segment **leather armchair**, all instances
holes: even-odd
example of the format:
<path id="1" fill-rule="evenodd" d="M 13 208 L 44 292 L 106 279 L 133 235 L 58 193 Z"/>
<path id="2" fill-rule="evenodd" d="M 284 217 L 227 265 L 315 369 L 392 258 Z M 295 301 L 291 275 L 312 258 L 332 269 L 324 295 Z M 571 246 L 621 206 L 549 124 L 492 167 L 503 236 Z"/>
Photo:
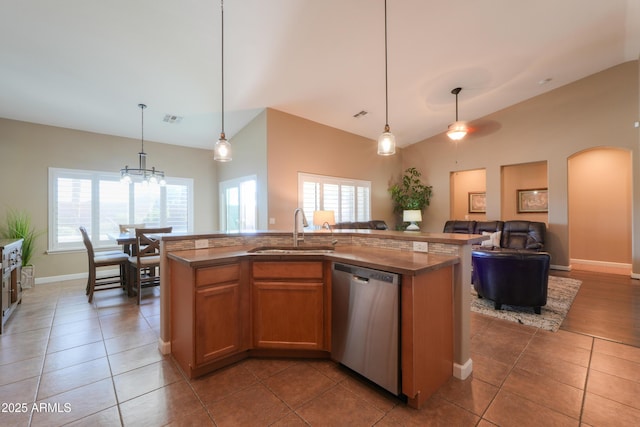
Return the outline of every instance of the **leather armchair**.
<path id="1" fill-rule="evenodd" d="M 550 255 L 545 252 L 492 251 L 473 250 L 472 255 L 473 277 L 473 285 L 479 297 L 494 301 L 494 309 L 499 310 L 503 304 L 529 307 L 533 307 L 536 314 L 541 314 L 541 307 L 547 304 L 548 279 L 550 262 Z"/>

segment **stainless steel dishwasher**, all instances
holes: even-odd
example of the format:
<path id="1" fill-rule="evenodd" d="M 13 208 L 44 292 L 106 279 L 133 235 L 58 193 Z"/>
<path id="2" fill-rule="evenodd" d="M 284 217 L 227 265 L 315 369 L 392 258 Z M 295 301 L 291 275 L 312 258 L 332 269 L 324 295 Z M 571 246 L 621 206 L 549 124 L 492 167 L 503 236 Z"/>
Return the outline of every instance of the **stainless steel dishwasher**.
<path id="1" fill-rule="evenodd" d="M 396 395 L 400 393 L 399 357 L 399 275 L 345 264 L 334 263 L 332 274 L 332 358 Z"/>

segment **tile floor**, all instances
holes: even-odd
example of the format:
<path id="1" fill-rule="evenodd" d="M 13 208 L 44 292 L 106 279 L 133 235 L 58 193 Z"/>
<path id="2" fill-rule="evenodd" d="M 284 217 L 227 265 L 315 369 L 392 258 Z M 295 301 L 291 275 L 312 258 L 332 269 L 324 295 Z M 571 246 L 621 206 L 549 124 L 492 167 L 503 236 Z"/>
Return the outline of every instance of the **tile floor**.
<path id="1" fill-rule="evenodd" d="M 453 378 L 437 392 L 420 411 L 411 409 L 395 398 L 361 381 L 330 361 L 247 360 L 200 379 L 187 381 L 170 358 L 157 351 L 159 320 L 158 289 L 150 289 L 140 307 L 117 290 L 96 293 L 93 304 L 87 303 L 82 282 L 41 285 L 25 291 L 22 305 L 8 322 L 0 343 L 0 426 L 121 426 L 206 425 L 229 426 L 358 426 L 441 425 L 445 426 L 640 425 L 640 349 L 562 330 L 555 333 L 476 315 L 472 315 L 472 356 L 475 373 L 464 382 Z"/>

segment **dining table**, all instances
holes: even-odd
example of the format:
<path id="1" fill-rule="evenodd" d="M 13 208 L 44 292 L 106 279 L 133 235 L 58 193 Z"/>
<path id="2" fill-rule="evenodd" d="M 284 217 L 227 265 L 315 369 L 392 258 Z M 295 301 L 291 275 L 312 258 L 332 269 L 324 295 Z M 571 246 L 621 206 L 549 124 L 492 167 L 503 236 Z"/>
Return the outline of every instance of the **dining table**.
<path id="1" fill-rule="evenodd" d="M 120 233 L 114 237 L 118 245 L 122 245 L 123 251 L 131 256 L 135 256 L 136 240 L 136 234 L 134 230 L 128 232 Z"/>

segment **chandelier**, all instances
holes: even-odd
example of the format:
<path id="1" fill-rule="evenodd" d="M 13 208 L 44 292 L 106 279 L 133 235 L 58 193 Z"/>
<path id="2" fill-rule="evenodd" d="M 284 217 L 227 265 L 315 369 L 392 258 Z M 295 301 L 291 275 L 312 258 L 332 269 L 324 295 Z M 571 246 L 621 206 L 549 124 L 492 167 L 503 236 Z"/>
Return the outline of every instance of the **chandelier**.
<path id="1" fill-rule="evenodd" d="M 122 183 L 131 184 L 133 181 L 132 177 L 140 177 L 144 184 L 159 184 L 163 187 L 166 183 L 165 178 L 165 172 L 157 170 L 153 166 L 150 170 L 146 168 L 146 159 L 147 155 L 144 151 L 144 109 L 148 107 L 144 104 L 138 104 L 138 106 L 141 110 L 141 150 L 139 153 L 139 168 L 129 168 L 128 165 L 124 168 L 120 170 Z"/>

